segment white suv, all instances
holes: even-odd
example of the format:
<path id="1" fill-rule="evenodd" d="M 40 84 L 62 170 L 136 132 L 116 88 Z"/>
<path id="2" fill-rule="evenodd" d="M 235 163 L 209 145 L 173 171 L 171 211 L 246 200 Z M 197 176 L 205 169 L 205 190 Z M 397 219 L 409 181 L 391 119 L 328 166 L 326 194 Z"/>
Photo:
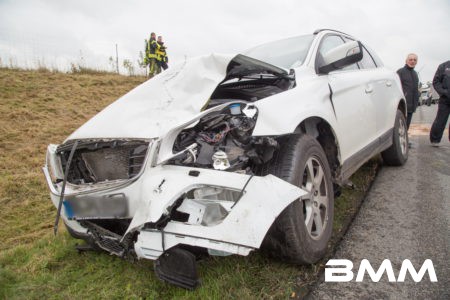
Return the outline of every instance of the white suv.
<path id="1" fill-rule="evenodd" d="M 130 256 L 156 260 L 156 271 L 160 278 L 190 289 L 197 284 L 194 252 L 207 250 L 210 255 L 246 254 L 261 247 L 273 255 L 294 263 L 314 263 L 324 255 L 332 232 L 334 193 L 359 167 L 374 155 L 380 152 L 388 165 L 404 165 L 408 154 L 408 139 L 405 120 L 406 105 L 397 75 L 383 66 L 379 58 L 363 43 L 344 33 L 332 30 L 319 30 L 311 34 L 277 41 L 258 46 L 236 56 L 210 55 L 189 59 L 167 70 L 121 97 L 78 129 L 60 145 L 49 145 L 44 169 L 53 202 L 71 234 L 86 241 L 92 246 L 122 257 Z"/>

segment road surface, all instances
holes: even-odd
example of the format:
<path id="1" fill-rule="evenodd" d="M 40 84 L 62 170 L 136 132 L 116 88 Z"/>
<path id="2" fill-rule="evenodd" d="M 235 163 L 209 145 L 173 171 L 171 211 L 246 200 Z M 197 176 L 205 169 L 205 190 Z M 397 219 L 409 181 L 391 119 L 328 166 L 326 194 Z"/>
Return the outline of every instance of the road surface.
<path id="1" fill-rule="evenodd" d="M 439 148 L 430 147 L 428 134 L 437 110 L 437 105 L 419 107 L 414 115 L 410 130 L 410 140 L 413 144 L 406 164 L 402 167 L 382 167 L 359 212 L 333 258 L 352 260 L 354 276 L 352 282 L 323 282 L 319 283 L 309 296 L 313 299 L 450 299 L 450 147 L 447 130 Z M 414 282 L 408 272 L 404 282 L 389 282 L 385 274 L 379 282 L 373 282 L 366 273 L 363 282 L 354 282 L 362 259 L 368 259 L 376 272 L 384 259 L 389 259 L 392 263 L 394 272 L 397 279 L 403 260 L 410 259 L 417 272 L 427 258 L 432 260 L 438 282 L 431 282 L 427 272 L 420 283 Z"/>

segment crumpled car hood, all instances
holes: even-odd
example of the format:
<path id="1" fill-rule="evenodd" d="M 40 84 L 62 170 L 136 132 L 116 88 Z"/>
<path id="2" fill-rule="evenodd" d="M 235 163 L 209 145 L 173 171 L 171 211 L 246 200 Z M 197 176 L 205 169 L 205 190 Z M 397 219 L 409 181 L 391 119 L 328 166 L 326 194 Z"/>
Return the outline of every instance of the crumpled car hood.
<path id="1" fill-rule="evenodd" d="M 212 55 L 198 57 L 187 60 L 163 72 L 154 78 L 147 81 L 129 92 L 107 107 L 70 135 L 67 140 L 94 138 L 147 138 L 160 137 L 168 130 L 184 120 L 190 119 L 199 113 L 216 87 L 226 76 L 227 66 L 234 56 L 212 54 Z"/>
<path id="2" fill-rule="evenodd" d="M 129 92 L 107 107 L 83 125 L 65 140 L 89 139 L 126 138 L 146 139 L 164 136 L 170 129 L 193 118 L 200 113 L 202 108 L 207 102 L 216 88 L 223 80 L 253 73 L 264 72 L 284 76 L 288 74 L 286 70 L 242 55 L 229 55 L 211 54 L 211 55 L 195 57 L 172 67 L 152 79 L 147 81 Z"/>

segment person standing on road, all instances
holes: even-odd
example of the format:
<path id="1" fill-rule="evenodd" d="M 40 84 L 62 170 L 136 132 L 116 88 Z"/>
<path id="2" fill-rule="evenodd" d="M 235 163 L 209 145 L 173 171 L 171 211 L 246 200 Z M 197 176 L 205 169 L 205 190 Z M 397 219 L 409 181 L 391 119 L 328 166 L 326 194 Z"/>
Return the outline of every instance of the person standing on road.
<path id="1" fill-rule="evenodd" d="M 157 50 L 157 58 L 159 66 L 160 71 L 165 70 L 168 68 L 168 59 L 166 50 L 167 48 L 164 44 L 162 37 L 163 36 L 158 36 L 157 42 L 159 47 Z"/>
<path id="2" fill-rule="evenodd" d="M 418 57 L 415 53 L 410 53 L 407 57 L 405 66 L 397 70 L 402 86 L 403 91 L 407 104 L 407 126 L 408 130 L 411 122 L 412 115 L 415 111 L 418 105 L 419 97 L 419 80 L 417 72 L 414 69 L 417 63 Z"/>
<path id="3" fill-rule="evenodd" d="M 433 146 L 437 147 L 441 140 L 450 112 L 450 59 L 449 61 L 442 63 L 438 68 L 433 79 L 433 85 L 436 91 L 440 97 L 438 104 L 438 109 L 436 117 L 432 125 L 430 133 L 430 141 Z M 450 125 L 449 127 L 449 142 L 450 140 Z"/>

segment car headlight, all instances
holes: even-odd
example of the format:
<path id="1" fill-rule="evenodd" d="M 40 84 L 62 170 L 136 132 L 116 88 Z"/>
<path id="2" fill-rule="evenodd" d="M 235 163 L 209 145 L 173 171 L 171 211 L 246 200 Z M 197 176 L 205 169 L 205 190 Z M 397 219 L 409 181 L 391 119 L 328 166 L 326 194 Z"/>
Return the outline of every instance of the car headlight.
<path id="1" fill-rule="evenodd" d="M 53 144 L 49 144 L 47 149 L 46 158 L 46 166 L 49 173 L 51 179 L 53 183 L 56 183 L 60 181 L 64 178 L 60 160 L 56 152 L 57 151 L 57 147 L 58 145 Z"/>

